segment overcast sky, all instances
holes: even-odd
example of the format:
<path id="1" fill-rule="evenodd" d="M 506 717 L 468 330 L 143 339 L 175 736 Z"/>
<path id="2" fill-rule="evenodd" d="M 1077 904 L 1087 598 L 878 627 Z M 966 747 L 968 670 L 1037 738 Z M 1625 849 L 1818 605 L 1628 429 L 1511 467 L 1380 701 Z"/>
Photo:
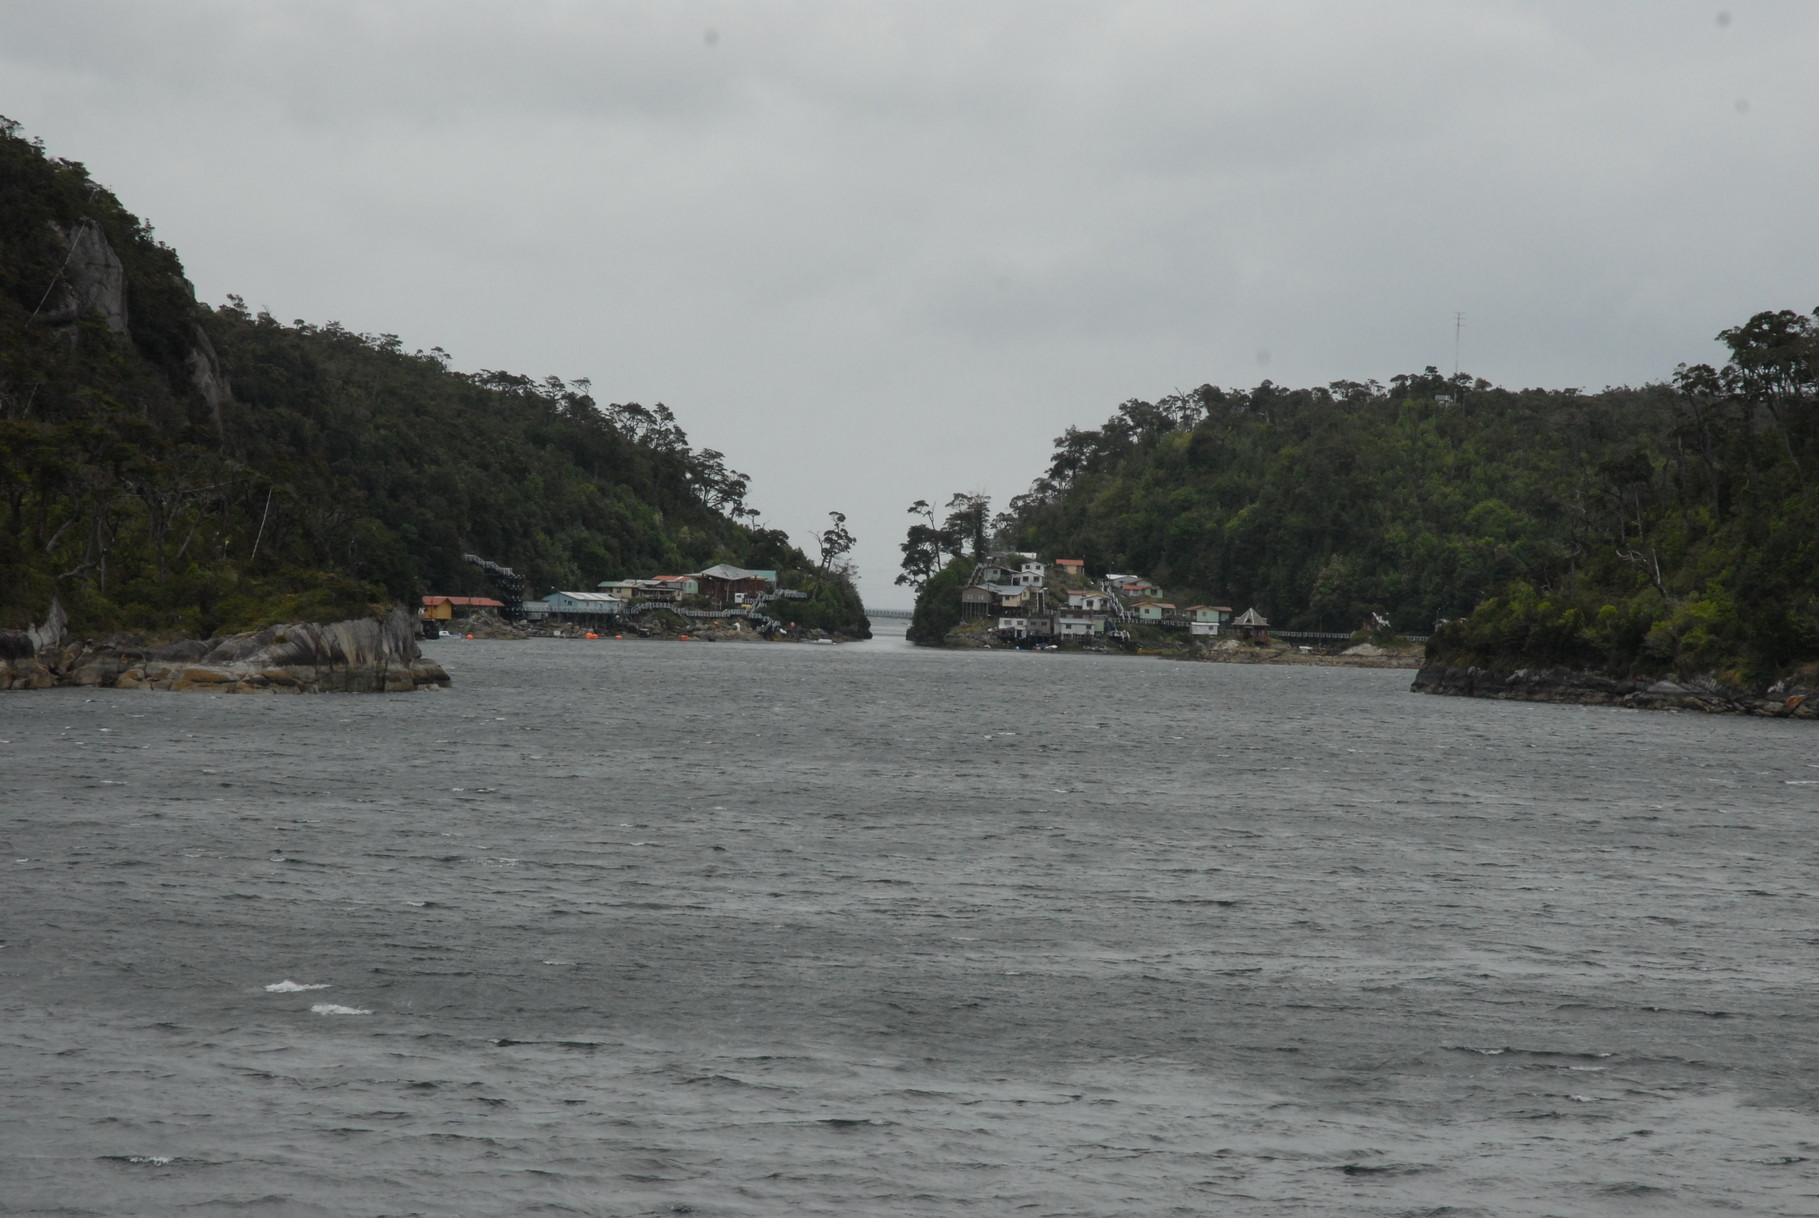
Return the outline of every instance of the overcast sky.
<path id="1" fill-rule="evenodd" d="M 1819 3 L 1472 3 L 783 3 L 148 3 L 0 2 L 0 110 L 110 187 L 178 250 L 205 301 L 240 293 L 252 307 L 446 348 L 458 366 L 591 378 L 597 397 L 669 404 L 692 438 L 754 476 L 752 502 L 804 543 L 832 508 L 849 512 L 868 603 L 907 604 L 893 582 L 908 502 L 981 489 L 1003 500 L 1027 487 L 1065 426 L 1097 426 L 1122 400 L 1212 384 L 1317 384 L 1453 365 L 1456 311 L 1465 313 L 1460 366 L 1500 384 L 1598 387 L 1664 378 L 1678 361 L 1717 360 L 1713 334 L 1761 309 L 1819 306 Z"/>

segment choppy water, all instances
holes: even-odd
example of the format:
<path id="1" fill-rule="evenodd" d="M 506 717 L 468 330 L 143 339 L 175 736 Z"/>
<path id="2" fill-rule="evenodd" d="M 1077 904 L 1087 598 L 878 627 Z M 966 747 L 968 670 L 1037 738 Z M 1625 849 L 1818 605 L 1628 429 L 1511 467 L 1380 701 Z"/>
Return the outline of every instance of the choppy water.
<path id="1" fill-rule="evenodd" d="M 457 681 L 447 694 L 265 698 L 66 691 L 0 697 L 0 1210 L 60 1214 L 1254 1214 L 1258 1215 L 1819 1213 L 1815 849 L 1819 812 L 1819 734 L 1808 724 L 1439 699 L 1406 693 L 1407 672 L 1196 665 L 1119 658 L 913 651 L 888 640 L 843 648 L 548 641 L 434 644 Z"/>

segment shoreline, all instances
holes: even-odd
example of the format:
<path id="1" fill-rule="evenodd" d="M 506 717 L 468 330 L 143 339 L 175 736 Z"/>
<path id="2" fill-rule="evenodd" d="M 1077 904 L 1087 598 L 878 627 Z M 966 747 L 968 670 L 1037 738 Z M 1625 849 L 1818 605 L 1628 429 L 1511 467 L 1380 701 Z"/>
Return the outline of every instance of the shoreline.
<path id="1" fill-rule="evenodd" d="M 1777 685 L 1760 694 L 1726 685 L 1709 676 L 1676 681 L 1662 678 L 1615 678 L 1592 672 L 1562 668 L 1522 669 L 1506 674 L 1475 666 L 1457 666 L 1438 662 L 1423 664 L 1410 688 L 1414 692 L 1443 696 L 1618 707 L 1641 710 L 1687 711 L 1772 718 L 1819 719 L 1819 697 L 1801 685 Z"/>
<path id="2" fill-rule="evenodd" d="M 1064 644 L 1054 651 L 1042 654 L 1083 654 L 1165 659 L 1183 662 L 1264 665 L 1380 668 L 1416 670 L 1423 662 L 1419 648 L 1399 650 L 1375 648 L 1370 652 L 1307 653 L 1284 647 L 1243 644 L 1232 646 L 1217 645 L 1203 649 L 1187 648 L 1153 649 Z M 961 651 L 995 650 L 1002 651 L 1037 650 L 985 641 L 977 635 L 950 635 L 939 644 L 914 643 L 910 645 L 934 650 Z"/>
<path id="3" fill-rule="evenodd" d="M 414 617 L 400 606 L 379 617 L 324 623 L 291 623 L 222 636 L 157 644 L 123 634 L 104 641 L 67 641 L 62 607 L 54 603 L 46 624 L 33 630 L 0 632 L 0 690 L 31 691 L 63 687 L 138 689 L 178 692 L 245 693 L 402 693 L 446 688 L 451 680 L 443 667 L 423 657 L 416 643 Z"/>
<path id="4" fill-rule="evenodd" d="M 1196 662 L 1266 665 L 1375 668 L 1416 670 L 1421 666 L 1420 658 L 1388 653 L 1381 655 L 1362 655 L 1279 652 L 1272 654 L 1248 653 L 1244 651 L 1210 652 L 1169 657 Z"/>

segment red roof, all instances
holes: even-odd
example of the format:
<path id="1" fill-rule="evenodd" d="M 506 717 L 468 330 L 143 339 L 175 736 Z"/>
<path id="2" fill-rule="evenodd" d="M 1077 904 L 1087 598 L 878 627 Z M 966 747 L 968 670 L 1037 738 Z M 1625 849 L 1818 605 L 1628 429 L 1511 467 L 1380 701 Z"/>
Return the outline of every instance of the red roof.
<path id="1" fill-rule="evenodd" d="M 425 595 L 421 598 L 424 605 L 429 606 L 446 603 L 452 605 L 503 608 L 505 603 L 496 599 L 479 597 Z"/>

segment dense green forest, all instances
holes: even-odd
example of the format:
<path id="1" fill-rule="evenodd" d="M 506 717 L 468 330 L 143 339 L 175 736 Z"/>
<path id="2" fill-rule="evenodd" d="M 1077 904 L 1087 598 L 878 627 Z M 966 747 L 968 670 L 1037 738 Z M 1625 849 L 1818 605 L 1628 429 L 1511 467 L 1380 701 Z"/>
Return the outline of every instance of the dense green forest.
<path id="1" fill-rule="evenodd" d="M 787 583 L 812 591 L 811 617 L 830 617 L 857 603 L 847 578 L 807 559 L 782 532 L 752 527 L 745 479 L 714 450 L 694 448 L 666 407 L 597 403 L 585 381 L 452 371 L 443 351 L 407 351 L 397 338 L 250 314 L 236 297 L 220 309 L 198 305 L 176 254 L 77 163 L 52 157 L 0 119 L 0 616 L 0 628 L 41 617 L 56 594 L 78 630 L 201 634 L 292 618 L 331 618 L 426 592 L 487 594 L 486 575 L 461 557 L 472 552 L 524 573 L 532 591 L 591 586 L 600 579 L 696 569 L 719 561 L 784 571 Z"/>
<path id="2" fill-rule="evenodd" d="M 1587 492 L 1572 502 L 1572 529 L 1566 547 L 1544 554 L 1462 620 L 1447 623 L 1429 643 L 1430 660 L 1502 669 L 1556 665 L 1624 676 L 1657 674 L 1712 675 L 1734 686 L 1758 689 L 1819 664 L 1819 367 L 1819 309 L 1811 317 L 1790 311 L 1764 312 L 1718 335 L 1732 353 L 1724 368 L 1681 365 L 1673 379 L 1669 425 L 1586 473 Z"/>
<path id="3" fill-rule="evenodd" d="M 1003 540 L 1020 548 L 1085 558 L 1091 570 L 1135 571 L 1192 597 L 1261 609 L 1279 628 L 1350 630 L 1377 611 L 1411 634 L 1459 618 L 1436 637 L 1436 650 L 1490 664 L 1567 663 L 1621 673 L 1700 669 L 1752 680 L 1819 656 L 1819 423 L 1815 419 L 1818 328 L 1800 313 L 1763 313 L 1719 336 L 1734 353 L 1725 368 L 1681 366 L 1670 382 L 1595 392 L 1501 389 L 1467 376 L 1418 375 L 1292 391 L 1267 382 L 1248 392 L 1205 387 L 1153 403 L 1131 400 L 1098 430 L 1070 430 L 1058 440 L 1050 469 L 997 523 Z"/>
<path id="4" fill-rule="evenodd" d="M 1090 569 L 1137 572 L 1183 594 L 1241 608 L 1254 605 L 1281 628 L 1351 630 L 1371 611 L 1386 613 L 1404 631 L 1425 633 L 1436 619 L 1463 615 L 1492 589 L 1572 543 L 1574 504 L 1593 492 L 1591 470 L 1649 437 L 1665 435 L 1674 412 L 1673 393 L 1661 386 L 1599 393 L 1500 390 L 1469 377 L 1445 378 L 1432 370 L 1383 384 L 1342 382 L 1316 389 L 1289 389 L 1266 382 L 1251 391 L 1203 388 L 1153 403 L 1130 400 L 1098 430 L 1070 429 L 1058 442 L 1048 473 L 1013 503 L 1001 527 L 1024 548 L 1084 558 Z"/>

